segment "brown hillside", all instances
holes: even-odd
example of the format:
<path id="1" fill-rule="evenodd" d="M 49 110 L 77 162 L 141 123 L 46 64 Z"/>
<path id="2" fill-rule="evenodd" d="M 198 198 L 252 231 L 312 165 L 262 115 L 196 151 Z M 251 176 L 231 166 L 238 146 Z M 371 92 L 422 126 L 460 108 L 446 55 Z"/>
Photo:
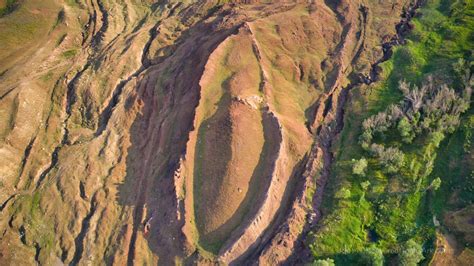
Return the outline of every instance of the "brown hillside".
<path id="1" fill-rule="evenodd" d="M 407 1 L 346 0 L 331 1 L 181 1 L 24 0 L 16 10 L 0 19 L 0 251 L 0 265 L 105 264 L 250 264 L 275 265 L 287 261 L 296 250 L 312 213 L 307 206 L 314 205 L 317 212 L 324 187 L 325 165 L 331 164 L 330 143 L 338 133 L 347 86 L 350 82 L 370 75 L 371 65 L 384 56 L 381 45 L 396 33 L 395 26 Z M 315 198 L 307 197 L 309 188 L 316 188 Z M 314 179 L 322 169 L 321 179 Z"/>

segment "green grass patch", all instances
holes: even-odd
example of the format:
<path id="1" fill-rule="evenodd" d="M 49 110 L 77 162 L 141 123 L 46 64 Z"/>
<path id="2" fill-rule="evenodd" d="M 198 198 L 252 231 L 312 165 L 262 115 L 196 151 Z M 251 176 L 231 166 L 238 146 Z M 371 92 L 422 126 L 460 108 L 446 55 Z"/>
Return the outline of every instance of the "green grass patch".
<path id="1" fill-rule="evenodd" d="M 0 18 L 0 72 L 10 67 L 15 63 L 17 59 L 32 51 L 38 44 L 43 42 L 48 37 L 48 33 L 54 24 L 60 7 L 56 1 L 48 0 L 42 1 L 18 1 L 19 5 L 15 5 L 15 10 Z M 0 13 L 5 11 L 5 9 L 0 9 Z M 7 0 L 6 4 L 11 1 Z"/>
<path id="2" fill-rule="evenodd" d="M 62 56 L 66 59 L 70 59 L 76 56 L 76 55 L 78 51 L 75 49 L 69 49 L 71 50 L 66 50 L 66 51 L 62 53 Z"/>
<path id="3" fill-rule="evenodd" d="M 474 153 L 474 148 L 472 144 L 472 135 L 474 131 L 474 109 L 471 106 L 470 113 L 463 118 L 461 125 L 455 133 L 447 138 L 441 145 L 439 154 L 436 160 L 434 170 L 430 177 L 432 179 L 439 177 L 443 180 L 440 188 L 435 194 L 432 200 L 432 207 L 434 213 L 440 216 L 447 210 L 457 210 L 472 204 L 474 204 L 474 181 L 473 177 L 474 163 L 472 162 L 470 154 Z"/>
<path id="4" fill-rule="evenodd" d="M 14 225 L 19 227 L 21 240 L 26 245 L 32 248 L 39 247 L 40 249 L 39 260 L 44 261 L 48 258 L 54 245 L 54 230 L 51 223 L 41 208 L 42 203 L 41 202 L 42 197 L 41 192 L 37 191 L 32 195 L 22 195 L 14 204 L 12 210 L 12 220 Z M 17 224 L 16 221 L 21 221 L 21 224 Z"/>
<path id="5" fill-rule="evenodd" d="M 401 243 L 413 239 L 427 247 L 431 246 L 435 233 L 432 218 L 433 214 L 441 214 L 453 192 L 458 191 L 459 195 L 455 205 L 458 207 L 473 203 L 474 187 L 471 175 L 472 163 L 466 164 L 466 150 L 472 150 L 472 145 L 466 148 L 466 144 L 472 136 L 472 111 L 463 117 L 461 125 L 455 133 L 446 137 L 440 148 L 433 144 L 427 136 L 420 136 L 410 144 L 404 144 L 393 128 L 377 142 L 398 147 L 406 154 L 405 164 L 397 175 L 387 175 L 375 163 L 373 159 L 369 159 L 369 169 L 364 177 L 352 175 L 352 159 L 368 158 L 368 154 L 361 149 L 358 139 L 361 133 L 361 125 L 364 119 L 387 109 L 390 104 L 397 104 L 404 98 L 398 88 L 398 84 L 401 79 L 419 85 L 429 74 L 446 82 L 456 89 L 461 85 L 455 73 L 452 65 L 461 58 L 472 62 L 474 46 L 473 1 L 429 1 L 420 11 L 422 15 L 413 20 L 414 29 L 408 38 L 406 45 L 395 48 L 392 58 L 381 65 L 383 72 L 381 81 L 369 87 L 355 88 L 344 122 L 345 127 L 335 145 L 337 150 L 330 183 L 326 191 L 328 196 L 323 203 L 323 212 L 325 216 L 321 223 L 321 228 L 310 237 L 309 244 L 315 258 L 333 257 L 337 264 L 356 263 L 361 249 L 373 244 L 382 249 L 388 260 L 395 259 Z M 435 192 L 425 190 L 432 180 L 438 176 L 442 178 L 441 188 Z M 333 196 L 342 187 L 349 188 L 352 196 L 347 199 L 338 199 Z M 366 192 L 362 191 L 360 184 L 367 180 L 371 183 Z"/>

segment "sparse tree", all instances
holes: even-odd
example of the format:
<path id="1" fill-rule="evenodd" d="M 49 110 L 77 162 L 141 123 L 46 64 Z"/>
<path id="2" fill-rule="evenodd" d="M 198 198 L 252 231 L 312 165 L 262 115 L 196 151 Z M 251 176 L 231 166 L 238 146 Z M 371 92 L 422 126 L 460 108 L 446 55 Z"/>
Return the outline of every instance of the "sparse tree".
<path id="1" fill-rule="evenodd" d="M 390 147 L 386 149 L 383 145 L 373 143 L 370 148 L 371 153 L 378 159 L 380 164 L 384 167 L 384 171 L 387 173 L 394 173 L 398 172 L 404 163 L 404 153 L 397 148 Z"/>
<path id="2" fill-rule="evenodd" d="M 428 116 L 425 116 L 421 122 L 420 125 L 421 129 L 424 130 L 430 129 L 433 122 L 432 118 Z"/>
<path id="3" fill-rule="evenodd" d="M 402 249 L 399 255 L 399 259 L 400 265 L 405 266 L 416 266 L 423 258 L 424 260 L 423 251 L 421 245 L 412 240 L 408 240 L 402 247 Z"/>
<path id="4" fill-rule="evenodd" d="M 323 259 L 317 260 L 313 262 L 312 266 L 335 266 L 334 260 L 329 258 L 325 259 Z"/>
<path id="5" fill-rule="evenodd" d="M 404 95 L 408 95 L 410 91 L 410 86 L 405 80 L 401 80 L 400 82 L 399 80 L 399 89 L 403 94 Z"/>
<path id="6" fill-rule="evenodd" d="M 474 74 L 473 76 L 470 80 L 470 85 L 464 89 L 463 94 L 463 99 L 464 99 L 466 103 L 470 103 L 472 94 L 472 88 L 474 85 Z"/>
<path id="7" fill-rule="evenodd" d="M 384 254 L 383 256 L 382 250 L 373 245 L 369 247 L 365 248 L 361 254 L 361 265 L 374 266 L 383 266 L 384 258 Z"/>
<path id="8" fill-rule="evenodd" d="M 353 174 L 361 176 L 364 176 L 367 168 L 368 164 L 367 160 L 365 158 L 361 158 L 361 159 L 355 161 L 354 165 L 353 163 L 353 168 L 352 170 Z"/>
<path id="9" fill-rule="evenodd" d="M 360 185 L 363 190 L 363 191 L 360 197 L 359 201 L 360 201 L 364 200 L 365 196 L 365 194 L 367 190 L 370 185 L 370 183 L 367 179 L 367 181 L 361 182 Z"/>
<path id="10" fill-rule="evenodd" d="M 444 132 L 453 133 L 456 129 L 458 126 L 460 122 L 459 117 L 459 113 L 458 115 L 454 115 L 446 114 L 439 119 L 437 125 L 437 129 L 442 132 Z"/>
<path id="11" fill-rule="evenodd" d="M 468 62 L 462 58 L 460 58 L 454 65 L 453 63 L 453 68 L 458 77 L 461 81 L 463 85 L 463 86 L 467 88 L 471 86 L 474 80 L 471 74 L 470 67 Z"/>
<path id="12" fill-rule="evenodd" d="M 370 151 L 372 155 L 377 157 L 382 155 L 385 149 L 383 145 L 374 143 L 372 143 L 372 145 L 370 147 Z"/>
<path id="13" fill-rule="evenodd" d="M 370 145 L 372 141 L 373 135 L 372 137 L 372 133 L 368 130 L 365 130 L 361 135 L 359 139 L 359 142 L 364 150 L 369 150 Z"/>
<path id="14" fill-rule="evenodd" d="M 428 189 L 434 191 L 438 190 L 440 188 L 442 180 L 438 177 L 433 180 L 432 181 Z"/>
<path id="15" fill-rule="evenodd" d="M 392 117 L 387 115 L 385 112 L 379 112 L 379 113 L 364 120 L 362 125 L 364 130 L 364 132 L 369 132 L 370 134 L 378 132 L 382 133 L 383 132 L 387 130 L 391 126 L 392 120 L 391 122 Z"/>
<path id="16" fill-rule="evenodd" d="M 404 114 L 402 110 L 399 106 L 395 105 L 390 105 L 390 106 L 388 109 L 387 114 L 390 120 L 392 121 L 396 121 L 400 119 Z"/>
<path id="17" fill-rule="evenodd" d="M 406 100 L 407 100 L 406 103 L 409 103 L 408 107 L 415 113 L 419 111 L 423 104 L 423 99 L 426 94 L 427 88 L 428 87 L 423 85 L 421 88 L 414 86 L 410 91 L 409 89 L 408 93 L 403 92 Z"/>
<path id="18" fill-rule="evenodd" d="M 366 191 L 369 187 L 371 183 L 369 183 L 371 182 L 367 180 L 365 181 L 360 184 L 363 190 Z"/>
<path id="19" fill-rule="evenodd" d="M 390 148 L 385 149 L 383 153 L 379 156 L 379 159 L 381 163 L 384 167 L 384 171 L 387 173 L 397 173 L 403 165 L 404 163 L 404 156 L 403 152 L 396 148 L 388 147 Z"/>
<path id="20" fill-rule="evenodd" d="M 405 117 L 403 117 L 399 122 L 397 128 L 401 136 L 403 141 L 406 143 L 411 143 L 415 137 L 415 133 L 414 132 L 411 124 L 409 120 Z"/>
<path id="21" fill-rule="evenodd" d="M 436 131 L 429 134 L 429 138 L 432 144 L 436 147 L 438 147 L 441 142 L 444 138 L 445 137 L 444 134 L 438 131 Z"/>
<path id="22" fill-rule="evenodd" d="M 411 125 L 414 133 L 414 137 L 415 137 L 421 133 L 423 129 L 420 124 L 421 117 L 422 117 L 420 112 L 417 112 L 412 115 Z"/>
<path id="23" fill-rule="evenodd" d="M 372 128 L 374 132 L 385 132 L 390 126 L 391 125 L 387 118 L 388 118 L 386 113 L 382 112 L 379 113 L 373 117 L 373 126 Z"/>
<path id="24" fill-rule="evenodd" d="M 342 188 L 338 191 L 335 193 L 335 197 L 338 199 L 349 199 L 347 198 L 351 197 L 351 191 L 347 188 L 344 187 Z"/>

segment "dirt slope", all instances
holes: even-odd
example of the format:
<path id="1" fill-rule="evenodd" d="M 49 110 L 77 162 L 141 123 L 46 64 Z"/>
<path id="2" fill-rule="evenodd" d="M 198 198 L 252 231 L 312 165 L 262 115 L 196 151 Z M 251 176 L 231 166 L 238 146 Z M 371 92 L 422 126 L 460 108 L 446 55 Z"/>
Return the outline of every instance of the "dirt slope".
<path id="1" fill-rule="evenodd" d="M 407 1 L 346 0 L 338 1 L 237 1 L 217 1 L 59 0 L 35 1 L 25 0 L 11 13 L 0 18 L 0 208 L 0 262 L 13 265 L 49 264 L 124 264 L 235 263 L 281 264 L 291 259 L 305 228 L 314 220 L 326 180 L 320 170 L 331 162 L 330 141 L 338 133 L 347 87 L 350 81 L 371 78 L 371 65 L 384 56 L 382 44 L 395 34 L 395 26 Z M 27 17 L 33 24 L 18 22 Z"/>

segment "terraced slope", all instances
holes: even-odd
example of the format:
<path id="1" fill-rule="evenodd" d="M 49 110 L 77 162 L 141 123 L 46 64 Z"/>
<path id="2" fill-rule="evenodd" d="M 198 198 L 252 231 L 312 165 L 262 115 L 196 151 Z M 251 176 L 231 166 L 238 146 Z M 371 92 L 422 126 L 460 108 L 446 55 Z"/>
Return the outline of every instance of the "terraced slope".
<path id="1" fill-rule="evenodd" d="M 331 159 L 331 141 L 340 131 L 348 87 L 350 83 L 371 82 L 377 75 L 372 66 L 390 55 L 386 45 L 396 33 L 396 25 L 409 1 L 344 0 L 340 1 L 194 1 L 83 0 L 67 1 L 57 0 L 37 1 L 23 0 L 16 9 L 0 18 L 0 122 L 0 170 L 1 176 L 0 261 L 11 265 L 50 264 L 122 264 L 247 263 L 275 264 L 289 262 L 312 222 L 319 218 L 319 207 Z"/>

